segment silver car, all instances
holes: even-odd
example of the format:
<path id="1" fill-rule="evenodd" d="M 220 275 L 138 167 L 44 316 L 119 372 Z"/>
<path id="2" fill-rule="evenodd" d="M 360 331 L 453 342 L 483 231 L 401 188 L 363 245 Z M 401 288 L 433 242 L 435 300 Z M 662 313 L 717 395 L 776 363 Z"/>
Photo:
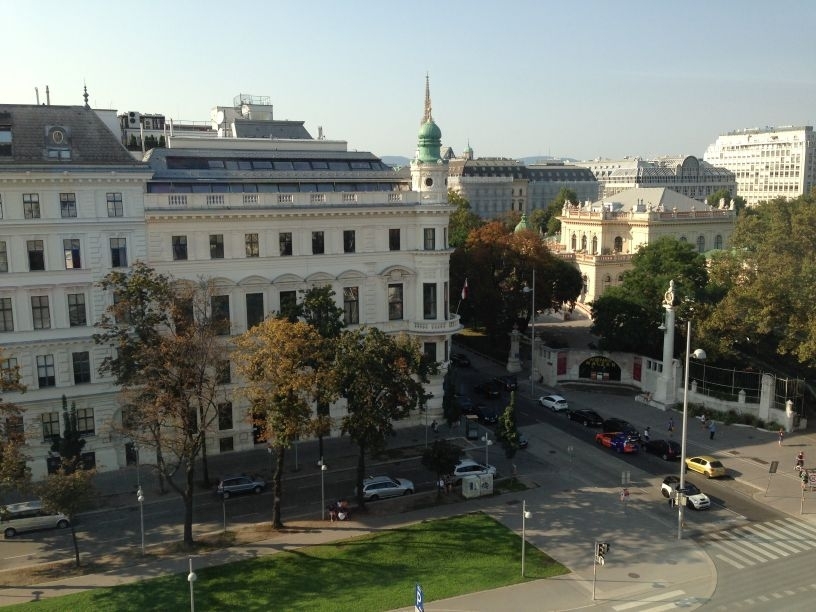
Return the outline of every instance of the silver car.
<path id="1" fill-rule="evenodd" d="M 394 478 L 387 476 L 379 476 L 364 479 L 363 484 L 363 498 L 367 501 L 373 501 L 386 498 L 413 494 L 414 490 L 414 485 L 412 481 L 400 478 Z"/>
<path id="2" fill-rule="evenodd" d="M 43 529 L 58 528 L 63 529 L 70 525 L 69 519 L 64 514 L 46 511 L 39 500 L 12 504 L 3 507 L 0 511 L 0 526 L 6 538 L 11 538 L 19 533 Z"/>
<path id="3" fill-rule="evenodd" d="M 266 488 L 266 482 L 258 478 L 245 475 L 233 475 L 224 477 L 220 480 L 216 488 L 216 494 L 226 499 L 236 494 L 251 493 L 259 494 Z"/>

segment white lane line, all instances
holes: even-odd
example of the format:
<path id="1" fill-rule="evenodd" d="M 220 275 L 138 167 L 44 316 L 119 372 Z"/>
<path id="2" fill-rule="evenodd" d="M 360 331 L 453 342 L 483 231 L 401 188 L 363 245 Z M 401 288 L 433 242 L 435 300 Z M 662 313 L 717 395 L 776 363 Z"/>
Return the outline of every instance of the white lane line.
<path id="1" fill-rule="evenodd" d="M 622 610 L 626 610 L 638 607 L 649 603 L 658 602 L 685 594 L 683 590 L 677 590 L 650 596 L 639 600 L 613 606 L 613 610 L 619 611 Z M 676 607 L 674 603 L 671 607 Z"/>
<path id="2" fill-rule="evenodd" d="M 745 566 L 725 555 L 717 554 L 716 557 L 725 562 L 731 565 L 737 569 L 740 570 L 745 568 Z"/>

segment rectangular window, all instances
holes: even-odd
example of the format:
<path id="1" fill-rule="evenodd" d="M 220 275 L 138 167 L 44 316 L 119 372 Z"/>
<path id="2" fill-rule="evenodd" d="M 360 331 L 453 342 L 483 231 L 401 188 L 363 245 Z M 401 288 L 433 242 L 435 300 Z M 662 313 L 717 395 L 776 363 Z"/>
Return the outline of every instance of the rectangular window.
<path id="1" fill-rule="evenodd" d="M 24 219 L 35 219 L 40 218 L 40 210 L 39 195 L 35 193 L 23 194 L 23 203 Z"/>
<path id="2" fill-rule="evenodd" d="M 312 254 L 324 254 L 324 231 L 312 231 Z"/>
<path id="3" fill-rule="evenodd" d="M 359 287 L 347 287 L 343 289 L 344 301 L 344 323 L 347 325 L 359 323 Z"/>
<path id="4" fill-rule="evenodd" d="M 80 244 L 80 239 L 63 239 L 64 249 L 65 269 L 81 269 Z"/>
<path id="5" fill-rule="evenodd" d="M 50 412 L 41 414 L 42 423 L 43 441 L 45 442 L 54 441 L 60 437 L 60 412 Z"/>
<path id="6" fill-rule="evenodd" d="M 280 314 L 288 315 L 294 311 L 297 307 L 297 295 L 296 291 L 280 291 Z"/>
<path id="7" fill-rule="evenodd" d="M 11 157 L 12 155 L 13 132 L 10 126 L 6 125 L 0 127 L 0 156 Z"/>
<path id="8" fill-rule="evenodd" d="M 60 203 L 61 218 L 73 218 L 77 217 L 76 198 L 75 193 L 59 193 Z"/>
<path id="9" fill-rule="evenodd" d="M 77 420 L 77 430 L 80 435 L 85 436 L 91 436 L 95 434 L 94 412 L 92 408 L 81 408 L 76 410 Z"/>
<path id="10" fill-rule="evenodd" d="M 445 249 L 449 248 L 448 247 L 448 227 L 444 227 L 443 230 L 443 243 L 442 247 Z"/>
<path id="11" fill-rule="evenodd" d="M 44 244 L 42 240 L 27 240 L 27 247 L 29 266 L 29 271 L 40 271 L 45 270 L 44 255 Z"/>
<path id="12" fill-rule="evenodd" d="M 229 335 L 230 331 L 230 316 L 229 295 L 211 296 L 211 317 L 216 335 Z"/>
<path id="13" fill-rule="evenodd" d="M 215 235 L 209 235 L 210 249 L 210 259 L 224 259 L 224 244 L 223 235 L 219 234 Z"/>
<path id="14" fill-rule="evenodd" d="M 393 228 L 389 230 L 389 250 L 394 251 L 399 251 L 401 247 L 401 233 L 399 228 Z"/>
<path id="15" fill-rule="evenodd" d="M 388 308 L 389 320 L 403 320 L 403 284 L 388 284 Z"/>
<path id="16" fill-rule="evenodd" d="M 356 252 L 355 235 L 355 230 L 343 230 L 343 239 L 344 253 L 352 253 Z"/>
<path id="17" fill-rule="evenodd" d="M 234 441 L 233 437 L 225 437 L 219 439 L 219 452 L 221 453 L 230 452 L 234 450 Z"/>
<path id="18" fill-rule="evenodd" d="M 172 252 L 174 261 L 184 261 L 188 259 L 187 235 L 178 235 L 176 236 L 172 236 Z"/>
<path id="19" fill-rule="evenodd" d="M 11 297 L 0 298 L 0 332 L 9 332 L 14 331 L 12 301 Z"/>
<path id="20" fill-rule="evenodd" d="M 222 403 L 219 403 L 217 407 L 218 415 L 218 422 L 219 430 L 228 430 L 233 429 L 233 411 L 231 402 L 226 402 Z"/>
<path id="21" fill-rule="evenodd" d="M 264 298 L 263 293 L 251 293 L 245 295 L 246 305 L 247 329 L 249 329 L 260 323 L 264 320 Z"/>
<path id="22" fill-rule="evenodd" d="M 130 317 L 129 306 L 120 292 L 114 290 L 112 297 L 112 308 L 114 319 L 116 324 L 130 324 Z"/>
<path id="23" fill-rule="evenodd" d="M 81 293 L 77 294 L 68 294 L 67 297 L 68 304 L 69 324 L 71 327 L 86 326 L 87 324 L 85 298 L 85 294 Z"/>
<path id="24" fill-rule="evenodd" d="M 424 228 L 424 250 L 435 250 L 435 228 Z"/>
<path id="25" fill-rule="evenodd" d="M 217 384 L 225 385 L 231 383 L 231 368 L 229 360 L 219 360 L 215 366 L 215 379 Z"/>
<path id="26" fill-rule="evenodd" d="M 16 383 L 19 379 L 19 372 L 18 363 L 16 358 L 7 358 L 7 359 L 0 361 L 0 377 L 4 382 L 9 384 Z"/>
<path id="27" fill-rule="evenodd" d="M 8 272 L 8 259 L 7 246 L 5 241 L 0 241 L 0 273 Z"/>
<path id="28" fill-rule="evenodd" d="M 91 376 L 90 355 L 88 351 L 83 351 L 72 353 L 72 359 L 74 382 L 76 384 L 91 383 Z"/>
<path id="29" fill-rule="evenodd" d="M 107 207 L 107 213 L 109 217 L 123 217 L 122 193 L 106 193 Z"/>
<path id="30" fill-rule="evenodd" d="M 246 257 L 250 258 L 254 258 L 259 257 L 259 235 L 256 233 L 245 234 L 245 247 Z"/>
<path id="31" fill-rule="evenodd" d="M 50 329 L 50 309 L 48 296 L 31 296 L 33 325 L 34 329 Z"/>
<path id="32" fill-rule="evenodd" d="M 437 344 L 434 342 L 425 342 L 423 345 L 423 350 L 425 357 L 429 360 L 433 362 L 437 362 Z"/>
<path id="33" fill-rule="evenodd" d="M 435 283 L 423 283 L 423 315 L 424 319 L 437 319 L 437 310 L 436 299 L 437 287 Z"/>
<path id="34" fill-rule="evenodd" d="M 40 355 L 36 356 L 38 383 L 39 388 L 51 387 L 55 386 L 55 373 L 54 358 L 52 354 Z"/>
<path id="35" fill-rule="evenodd" d="M 444 282 L 443 287 L 443 312 L 444 320 L 450 320 L 449 313 L 449 293 L 448 282 Z"/>
<path id="36" fill-rule="evenodd" d="M 0 219 L 4 218 L 3 217 L 2 194 L 1 196 L 0 194 Z M 0 136 L 2 136 L 2 128 L 0 128 Z M 0 148 L 2 148 L 2 143 L 0 140 Z"/>
<path id="37" fill-rule="evenodd" d="M 292 233 L 288 232 L 281 232 L 279 235 L 279 240 L 280 256 L 292 256 Z"/>
<path id="38" fill-rule="evenodd" d="M 128 265 L 126 239 L 124 238 L 110 238 L 111 264 L 113 268 L 127 267 Z"/>

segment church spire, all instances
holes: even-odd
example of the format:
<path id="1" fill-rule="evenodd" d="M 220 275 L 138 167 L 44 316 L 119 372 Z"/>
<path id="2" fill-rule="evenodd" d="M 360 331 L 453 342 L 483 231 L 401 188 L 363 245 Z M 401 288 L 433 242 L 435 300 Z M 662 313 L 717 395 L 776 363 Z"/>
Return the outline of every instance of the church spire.
<path id="1" fill-rule="evenodd" d="M 430 93 L 429 80 L 429 76 L 427 72 L 426 73 L 425 96 L 424 113 L 421 125 L 427 123 L 432 120 L 432 110 Z"/>
<path id="2" fill-rule="evenodd" d="M 88 102 L 89 96 L 87 90 L 87 86 L 88 85 L 84 84 L 84 92 L 83 96 L 84 100 L 84 106 L 87 110 L 88 109 L 90 108 Z"/>

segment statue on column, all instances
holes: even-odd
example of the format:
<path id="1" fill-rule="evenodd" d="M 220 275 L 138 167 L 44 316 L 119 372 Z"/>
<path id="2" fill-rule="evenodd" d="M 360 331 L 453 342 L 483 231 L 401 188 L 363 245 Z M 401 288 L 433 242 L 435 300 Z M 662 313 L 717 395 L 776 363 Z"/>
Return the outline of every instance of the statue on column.
<path id="1" fill-rule="evenodd" d="M 674 305 L 675 296 L 674 291 L 674 281 L 670 279 L 669 287 L 667 291 L 665 292 L 664 296 L 663 305 L 670 307 Z"/>
<path id="2" fill-rule="evenodd" d="M 520 372 L 522 368 L 519 356 L 519 335 L 518 326 L 514 324 L 511 334 L 511 343 L 510 352 L 506 368 L 508 372 L 513 373 Z"/>

